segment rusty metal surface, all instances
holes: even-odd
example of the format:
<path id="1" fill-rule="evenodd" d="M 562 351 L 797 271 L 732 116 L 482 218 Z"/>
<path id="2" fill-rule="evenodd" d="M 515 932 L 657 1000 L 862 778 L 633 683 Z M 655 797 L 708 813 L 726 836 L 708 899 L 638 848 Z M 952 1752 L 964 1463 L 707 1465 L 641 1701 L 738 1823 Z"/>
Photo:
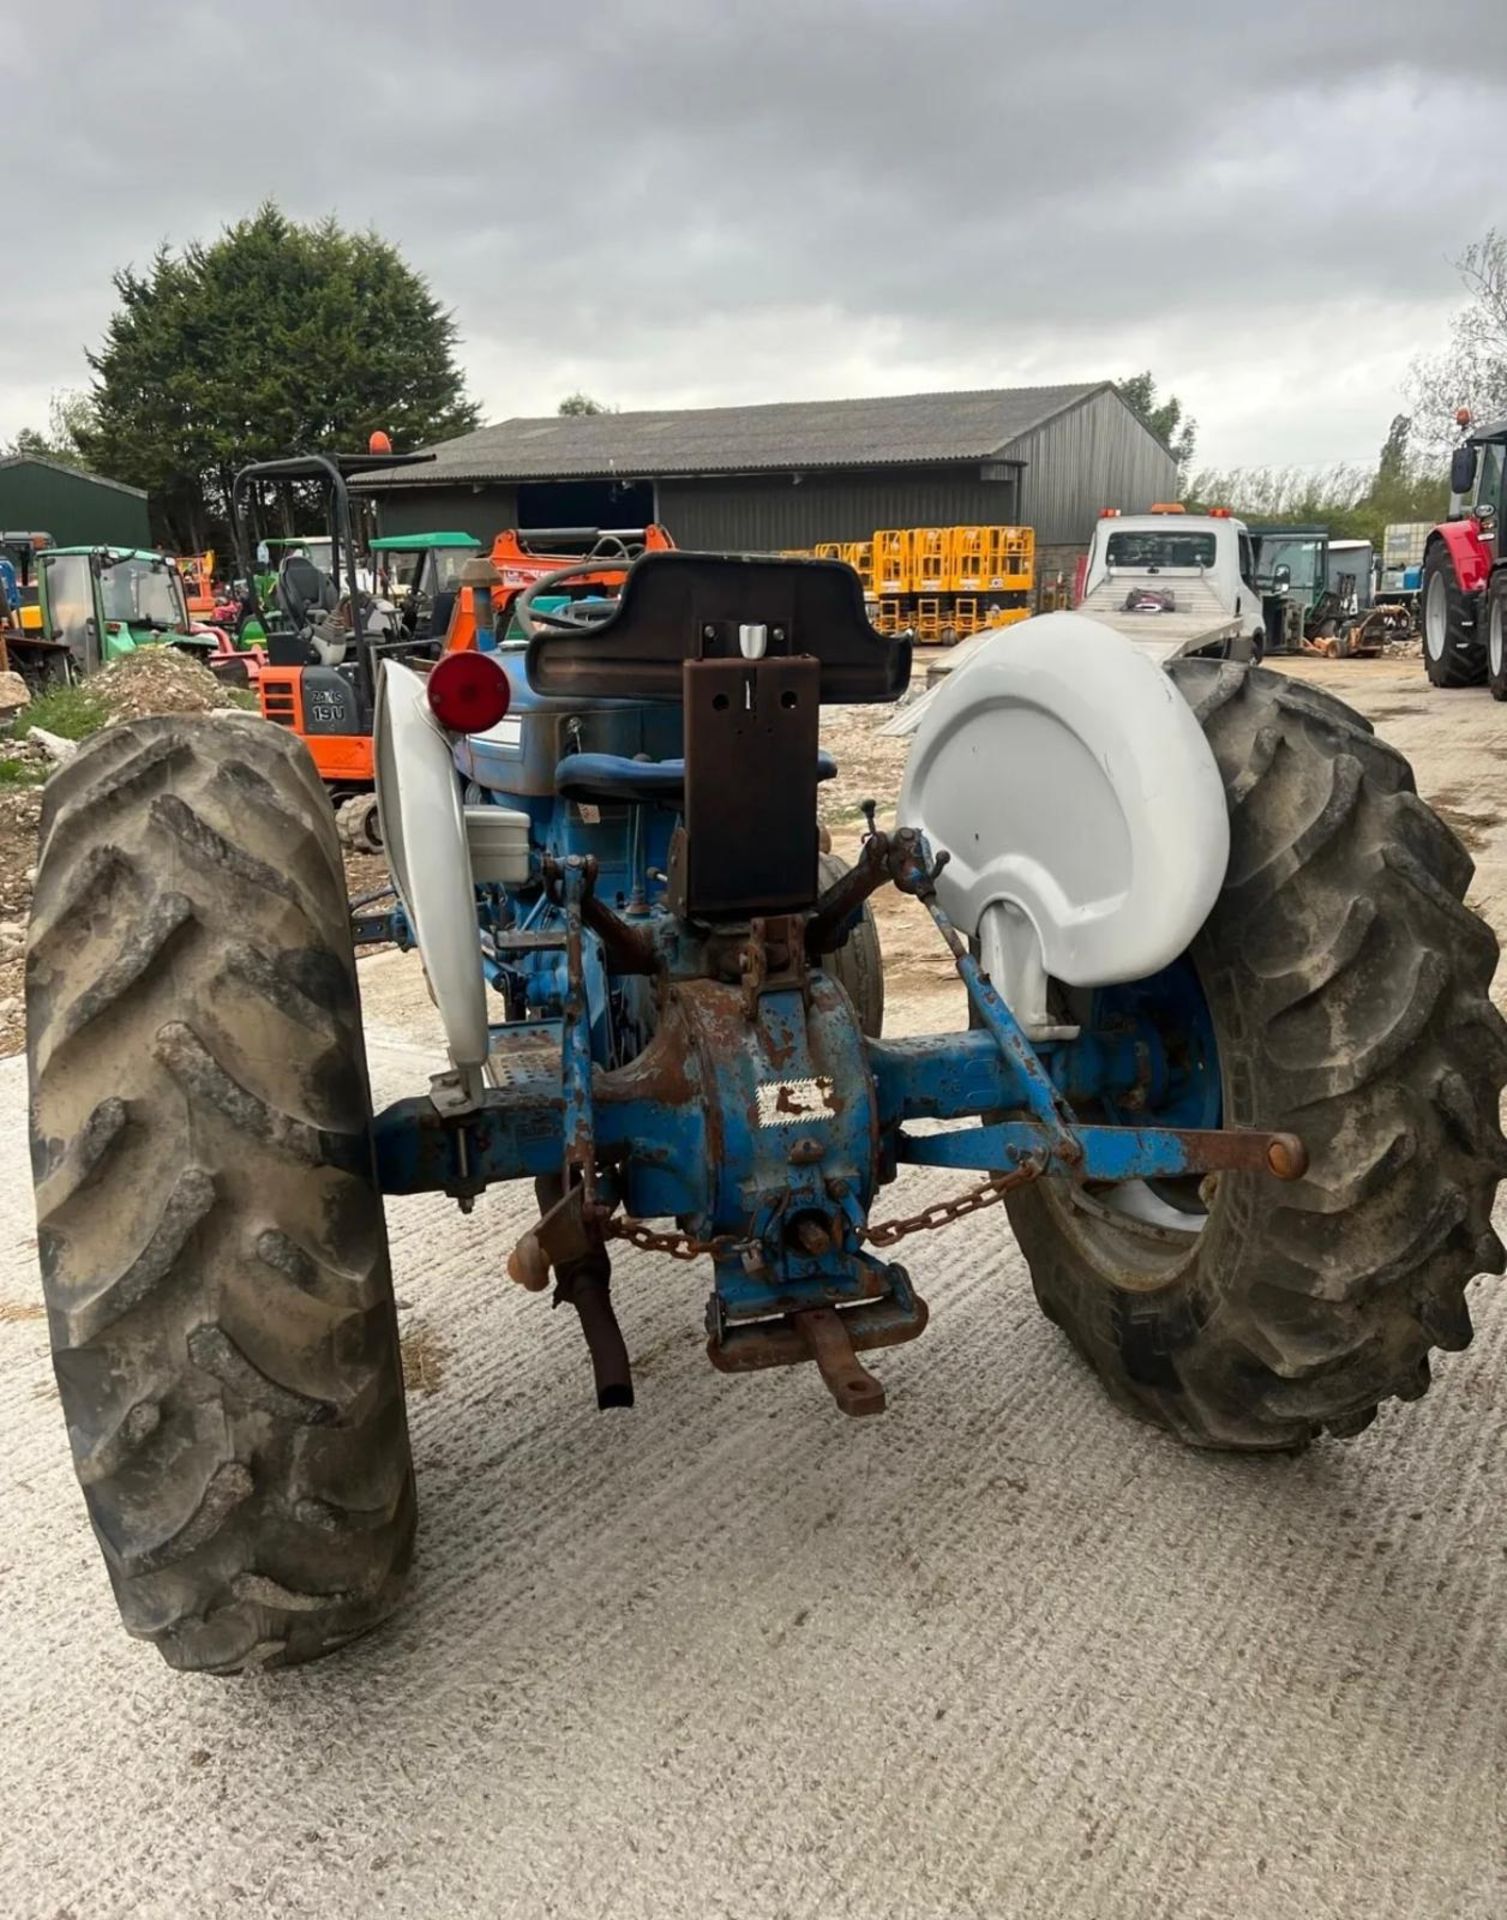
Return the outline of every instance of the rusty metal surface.
<path id="1" fill-rule="evenodd" d="M 804 909 L 812 904 L 818 883 L 816 810 L 821 672 L 815 657 L 689 660 L 684 667 L 686 902 L 691 917 L 730 917 Z"/>
<path id="2" fill-rule="evenodd" d="M 630 1362 L 611 1299 L 611 1265 L 599 1212 L 588 1207 L 583 1186 L 567 1184 L 560 1174 L 546 1174 L 535 1180 L 535 1194 L 542 1216 L 537 1226 L 522 1239 L 514 1258 L 532 1238 L 556 1278 L 553 1305 L 567 1304 L 575 1308 L 593 1369 L 598 1408 L 630 1407 L 635 1403 Z"/>
<path id="3" fill-rule="evenodd" d="M 1165 1178 L 1227 1170 L 1263 1172 L 1284 1180 L 1299 1180 L 1307 1168 L 1307 1151 L 1299 1136 L 1251 1129 L 1179 1130 L 1154 1127 L 1083 1126 L 1077 1130 L 1075 1155 L 1068 1160 L 1052 1147 L 1043 1129 L 1033 1121 L 1010 1121 L 919 1136 L 900 1133 L 897 1143 L 898 1159 L 911 1164 L 1011 1170 L 1032 1154 L 1046 1153 L 1046 1174 L 1109 1183 L 1133 1179 Z"/>
<path id="4" fill-rule="evenodd" d="M 886 1405 L 884 1387 L 857 1359 L 854 1347 L 841 1315 L 829 1307 L 800 1312 L 792 1317 L 792 1324 L 807 1348 L 838 1409 L 852 1418 L 882 1414 Z"/>
<path id="5" fill-rule="evenodd" d="M 874 800 L 862 805 L 869 826 L 861 845 L 858 861 L 822 894 L 805 927 L 806 952 L 813 960 L 833 950 L 845 938 L 847 930 L 865 901 L 882 886 L 893 881 L 902 891 L 919 892 L 930 877 L 927 843 L 918 829 L 902 828 L 891 834 L 876 829 Z"/>
<path id="6" fill-rule="evenodd" d="M 662 970 L 663 962 L 652 941 L 643 930 L 626 922 L 597 896 L 593 888 L 582 897 L 581 916 L 584 924 L 597 934 L 602 943 L 607 971 L 612 975 L 651 976 Z"/>
<path id="7" fill-rule="evenodd" d="M 1008 1192 L 1039 1177 L 1047 1164 L 1047 1155 L 1043 1152 L 1029 1157 L 1010 1172 L 997 1174 L 963 1193 L 940 1202 L 933 1203 L 914 1214 L 879 1223 L 870 1223 L 863 1236 L 872 1247 L 889 1247 L 918 1232 L 940 1230 L 975 1212 L 1001 1202 Z"/>
<path id="8" fill-rule="evenodd" d="M 810 1347 L 794 1321 L 799 1316 L 787 1314 L 725 1327 L 709 1336 L 707 1352 L 713 1366 L 725 1373 L 739 1373 L 804 1363 L 811 1358 Z M 912 1289 L 903 1268 L 894 1267 L 895 1292 L 883 1299 L 832 1309 L 840 1316 L 846 1336 L 856 1351 L 869 1351 L 902 1344 L 919 1336 L 928 1324 L 929 1310 L 925 1301 Z"/>

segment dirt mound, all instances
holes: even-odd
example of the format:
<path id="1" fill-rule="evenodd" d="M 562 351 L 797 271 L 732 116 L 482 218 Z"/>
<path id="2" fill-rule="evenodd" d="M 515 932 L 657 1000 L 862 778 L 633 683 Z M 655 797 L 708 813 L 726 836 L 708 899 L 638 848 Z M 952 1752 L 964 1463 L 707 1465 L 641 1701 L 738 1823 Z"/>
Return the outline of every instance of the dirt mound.
<path id="1" fill-rule="evenodd" d="M 111 723 L 157 714 L 205 712 L 235 704 L 227 699 L 226 691 L 205 666 L 185 654 L 168 647 L 143 648 L 104 669 L 87 683 L 89 690 L 107 711 Z"/>
<path id="2" fill-rule="evenodd" d="M 41 807 L 41 793 L 35 786 L 0 789 L 0 1056 L 16 1051 L 24 1044 L 23 971 L 26 923 L 30 907 L 36 840 Z"/>

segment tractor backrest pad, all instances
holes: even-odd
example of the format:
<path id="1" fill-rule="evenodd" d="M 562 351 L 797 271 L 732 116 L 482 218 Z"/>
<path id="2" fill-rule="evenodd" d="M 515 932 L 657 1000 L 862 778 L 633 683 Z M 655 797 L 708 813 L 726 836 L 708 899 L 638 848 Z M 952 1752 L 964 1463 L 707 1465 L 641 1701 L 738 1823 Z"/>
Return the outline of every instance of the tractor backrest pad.
<path id="1" fill-rule="evenodd" d="M 526 673 L 535 692 L 571 698 L 680 699 L 685 662 L 809 659 L 817 665 L 820 702 L 856 704 L 894 701 L 907 689 L 910 669 L 910 641 L 878 634 L 867 620 L 858 576 L 842 562 L 786 560 L 772 557 L 649 551 L 629 568 L 615 611 L 598 626 L 580 631 L 541 630 L 530 642 Z"/>

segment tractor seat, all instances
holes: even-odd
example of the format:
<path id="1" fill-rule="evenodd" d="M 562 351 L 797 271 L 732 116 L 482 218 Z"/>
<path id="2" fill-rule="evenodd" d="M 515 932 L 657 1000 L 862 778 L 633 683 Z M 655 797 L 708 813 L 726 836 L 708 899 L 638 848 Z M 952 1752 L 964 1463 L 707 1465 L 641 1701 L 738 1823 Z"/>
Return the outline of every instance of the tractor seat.
<path id="1" fill-rule="evenodd" d="M 555 780 L 557 794 L 572 801 L 594 803 L 626 802 L 631 803 L 656 802 L 678 806 L 684 805 L 685 760 L 640 760 L 618 755 L 588 752 L 568 755 L 557 764 Z M 838 765 L 830 754 L 819 750 L 817 781 L 835 778 Z"/>
<path id="2" fill-rule="evenodd" d="M 568 755 L 558 762 L 555 777 L 556 791 L 565 798 L 590 803 L 659 803 L 679 807 L 684 805 L 684 761 L 680 758 L 654 761 L 604 753 L 585 752 Z M 516 789 L 522 763 L 517 743 L 503 744 L 484 735 L 472 735 L 456 748 L 457 764 L 463 774 L 479 786 L 504 793 Z M 817 781 L 835 778 L 838 764 L 828 752 L 818 752 Z"/>
<path id="3" fill-rule="evenodd" d="M 304 554 L 290 550 L 280 563 L 273 599 L 295 630 L 301 631 L 309 625 L 314 612 L 335 613 L 339 601 L 333 582 Z"/>

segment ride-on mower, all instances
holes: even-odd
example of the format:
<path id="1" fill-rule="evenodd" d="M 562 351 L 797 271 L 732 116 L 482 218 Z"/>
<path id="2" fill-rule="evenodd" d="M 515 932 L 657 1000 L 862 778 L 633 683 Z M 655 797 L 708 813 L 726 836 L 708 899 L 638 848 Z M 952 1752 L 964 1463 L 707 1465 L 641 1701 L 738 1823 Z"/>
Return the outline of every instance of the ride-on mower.
<path id="1" fill-rule="evenodd" d="M 563 599 L 559 577 L 528 587 L 515 609 L 524 644 L 451 654 L 424 673 L 388 658 L 377 686 L 376 782 L 397 904 L 355 930 L 416 948 L 448 1041 L 430 1084 L 372 1114 L 346 895 L 328 798 L 300 740 L 249 715 L 143 718 L 94 737 L 46 786 L 28 965 L 27 1016 L 40 1255 L 60 1390 L 79 1477 L 126 1625 L 179 1667 L 224 1672 L 307 1660 L 373 1626 L 395 1605 L 411 1556 L 415 1503 L 382 1195 L 442 1191 L 464 1211 L 494 1182 L 533 1179 L 540 1214 L 494 1268 L 577 1310 L 602 1408 L 632 1404 L 632 1364 L 612 1307 L 610 1249 L 620 1240 L 708 1272 L 707 1356 L 729 1375 L 806 1362 L 844 1414 L 875 1416 L 887 1399 L 868 1362 L 920 1334 L 946 1275 L 929 1233 L 1003 1200 L 1040 1300 L 1125 1408 L 1200 1446 L 1278 1450 L 1363 1429 L 1383 1401 L 1424 1392 L 1431 1349 L 1467 1343 L 1466 1283 L 1504 1265 L 1490 1210 L 1507 1152 L 1497 1119 L 1507 1034 L 1488 997 L 1498 942 L 1463 902 L 1472 862 L 1416 794 L 1407 763 L 1338 700 L 1273 673 L 1213 657 L 1154 662 L 1082 614 L 1051 614 L 1000 633 L 934 695 L 914 738 L 894 829 L 870 824 L 851 870 L 819 852 L 820 704 L 894 702 L 907 688 L 909 645 L 869 627 L 856 574 L 840 563 L 646 552 L 613 598 Z M 949 1035 L 884 1038 L 871 894 L 893 887 L 932 921 L 966 988 L 971 1024 Z M 875 1216 L 882 1188 L 908 1166 L 958 1171 L 948 1199 Z"/>

